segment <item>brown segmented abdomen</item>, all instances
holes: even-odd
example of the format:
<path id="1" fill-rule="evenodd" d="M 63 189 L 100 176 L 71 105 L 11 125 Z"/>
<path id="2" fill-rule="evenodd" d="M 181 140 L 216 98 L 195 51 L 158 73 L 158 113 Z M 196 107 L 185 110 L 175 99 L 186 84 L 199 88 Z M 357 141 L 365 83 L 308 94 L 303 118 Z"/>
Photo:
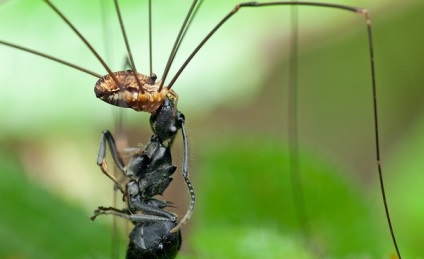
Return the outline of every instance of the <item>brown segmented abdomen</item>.
<path id="1" fill-rule="evenodd" d="M 119 87 L 112 76 L 108 74 L 100 78 L 95 85 L 94 90 L 96 97 L 110 104 L 125 108 L 131 108 L 137 111 L 143 111 L 151 113 L 155 113 L 164 100 L 167 95 L 169 96 L 171 100 L 176 100 L 177 96 L 173 90 L 169 91 L 167 87 L 164 87 L 159 91 L 161 81 L 155 83 L 155 80 L 146 75 L 138 73 L 136 74 L 132 71 L 119 71 L 113 73 L 116 79 L 119 83 Z M 137 75 L 140 85 L 137 82 L 135 75 Z"/>

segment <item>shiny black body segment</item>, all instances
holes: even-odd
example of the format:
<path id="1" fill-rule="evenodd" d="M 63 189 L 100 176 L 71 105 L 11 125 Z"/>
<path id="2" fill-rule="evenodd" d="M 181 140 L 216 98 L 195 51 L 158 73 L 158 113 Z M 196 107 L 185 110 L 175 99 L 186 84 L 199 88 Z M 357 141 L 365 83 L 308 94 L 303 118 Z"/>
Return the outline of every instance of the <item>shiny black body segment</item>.
<path id="1" fill-rule="evenodd" d="M 91 218 L 93 221 L 97 216 L 109 214 L 129 220 L 135 225 L 129 236 L 129 241 L 126 258 L 130 259 L 139 258 L 174 258 L 180 249 L 182 241 L 180 227 L 176 216 L 165 208 L 171 206 L 168 202 L 153 198 L 157 195 L 162 195 L 173 179 L 172 176 L 178 167 L 172 165 L 171 147 L 176 135 L 185 123 L 184 115 L 177 110 L 175 104 L 167 97 L 156 113 L 151 116 L 150 123 L 154 134 L 147 145 L 142 149 L 138 150 L 131 158 L 127 165 L 125 166 L 116 146 L 113 136 L 109 131 L 103 131 L 97 162 L 103 173 L 112 180 L 123 195 L 123 199 L 127 202 L 127 209 L 118 209 L 111 207 L 99 207 Z M 117 168 L 122 172 L 127 181 L 124 189 L 119 180 L 109 173 L 105 158 L 106 156 L 107 144 Z M 184 161 L 188 161 L 186 151 Z M 185 134 L 183 141 L 187 141 Z M 183 176 L 188 174 L 183 171 Z M 184 164 L 183 168 L 188 167 Z"/>

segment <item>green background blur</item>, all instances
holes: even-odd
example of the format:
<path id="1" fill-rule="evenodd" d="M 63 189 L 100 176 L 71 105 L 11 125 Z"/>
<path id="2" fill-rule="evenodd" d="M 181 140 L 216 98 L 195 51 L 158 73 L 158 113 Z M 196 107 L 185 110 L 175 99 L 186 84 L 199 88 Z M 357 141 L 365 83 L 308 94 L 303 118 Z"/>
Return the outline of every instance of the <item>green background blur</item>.
<path id="1" fill-rule="evenodd" d="M 191 176 L 196 191 L 198 204 L 193 218 L 183 230 L 184 240 L 179 258 L 389 258 L 395 255 L 384 213 L 376 170 L 371 90 L 365 23 L 361 15 L 323 8 L 299 8 L 299 111 L 300 167 L 308 221 L 301 221 L 295 211 L 297 190 L 291 183 L 288 167 L 287 102 L 288 61 L 290 38 L 289 7 L 240 10 L 203 48 L 183 73 L 173 88 L 180 95 L 179 108 L 186 116 L 191 150 L 190 156 Z M 92 88 L 97 79 L 54 62 L 0 45 L 1 87 L 3 99 L 0 103 L 0 258 L 109 258 L 114 253 L 123 255 L 131 226 L 118 220 L 118 233 L 112 230 L 112 217 L 99 217 L 94 223 L 88 219 L 95 207 L 113 205 L 113 192 L 111 183 L 95 165 L 101 130 L 116 128 L 118 115 L 123 115 L 125 128 L 124 146 L 135 147 L 145 144 L 151 134 L 148 123 L 148 115 L 114 108 L 96 99 Z M 424 4 L 420 1 L 331 1 L 369 8 L 373 19 L 383 171 L 391 214 L 400 249 L 405 258 L 424 257 L 424 210 L 423 195 L 424 117 L 423 110 Z M 32 48 L 75 63 L 101 74 L 105 71 L 71 30 L 41 1 L 8 0 L 0 5 L 0 39 Z M 55 3 L 105 58 L 114 71 L 122 69 L 125 53 L 115 14 L 110 3 L 102 7 L 99 1 L 57 1 Z M 161 77 L 166 60 L 190 1 L 155 1 L 153 8 L 153 71 Z M 194 20 L 178 54 L 168 80 L 202 38 L 238 1 L 205 1 Z M 146 3 L 122 1 L 122 10 L 138 70 L 148 74 L 148 40 Z M 177 172 L 165 198 L 174 202 L 178 215 L 184 215 L 189 196 Z M 173 151 L 174 165 L 181 165 L 181 141 L 179 137 Z M 302 223 L 310 226 L 309 235 L 303 236 Z"/>

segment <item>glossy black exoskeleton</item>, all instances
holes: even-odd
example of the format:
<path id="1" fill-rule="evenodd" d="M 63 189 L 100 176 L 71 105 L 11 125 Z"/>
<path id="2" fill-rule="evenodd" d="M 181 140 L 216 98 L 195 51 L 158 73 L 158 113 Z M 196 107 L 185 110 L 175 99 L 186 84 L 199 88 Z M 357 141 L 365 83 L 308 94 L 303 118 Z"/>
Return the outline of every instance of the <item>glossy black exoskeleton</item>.
<path id="1" fill-rule="evenodd" d="M 175 103 L 167 97 L 159 108 L 156 113 L 151 115 L 150 120 L 150 124 L 153 132 L 160 140 L 162 142 L 169 140 L 171 145 L 174 139 L 177 133 L 183 126 L 185 119 L 184 115 L 176 109 Z"/>
<path id="2" fill-rule="evenodd" d="M 172 233 L 170 231 L 177 226 L 177 223 L 172 221 L 147 221 L 145 222 L 136 224 L 136 225 L 130 234 L 130 240 L 127 251 L 127 259 L 144 258 L 174 258 L 177 254 L 181 246 L 181 232 L 179 231 Z"/>
<path id="3" fill-rule="evenodd" d="M 111 207 L 99 207 L 92 217 L 93 221 L 98 215 L 109 214 L 130 220 L 135 226 L 129 236 L 130 240 L 127 251 L 127 258 L 174 258 L 180 249 L 182 242 L 180 228 L 191 216 L 195 202 L 194 191 L 188 179 L 188 146 L 186 133 L 184 125 L 185 121 L 184 115 L 177 110 L 173 101 L 166 97 L 163 103 L 151 117 L 150 122 L 154 134 L 147 145 L 136 153 L 125 166 L 119 154 L 112 134 L 108 131 L 104 131 L 102 135 L 99 153 L 97 162 L 103 173 L 113 180 L 118 188 L 122 193 L 127 203 L 127 208 L 122 210 Z M 168 202 L 153 198 L 157 195 L 162 195 L 171 182 L 173 173 L 177 170 L 172 164 L 171 147 L 176 135 L 182 128 L 184 151 L 182 174 L 191 194 L 191 201 L 188 211 L 182 220 L 178 224 L 176 215 L 164 209 L 170 206 Z M 124 188 L 116 178 L 108 172 L 107 164 L 105 160 L 106 152 L 106 144 L 108 142 L 112 157 L 116 164 L 128 181 Z"/>

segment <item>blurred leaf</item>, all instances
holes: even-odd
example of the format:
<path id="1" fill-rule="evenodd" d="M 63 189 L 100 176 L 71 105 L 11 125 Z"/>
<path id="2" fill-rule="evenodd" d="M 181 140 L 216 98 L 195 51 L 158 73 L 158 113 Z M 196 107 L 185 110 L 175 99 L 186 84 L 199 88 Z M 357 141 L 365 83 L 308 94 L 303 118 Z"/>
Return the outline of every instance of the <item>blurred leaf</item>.
<path id="1" fill-rule="evenodd" d="M 388 165 L 391 174 L 387 181 L 386 188 L 388 195 L 390 210 L 393 217 L 393 223 L 401 251 L 404 251 L 404 258 L 420 258 L 424 253 L 424 249 L 422 241 L 424 238 L 424 226 L 423 222 L 424 208 L 423 202 L 424 190 L 424 179 L 423 175 L 424 171 L 423 159 L 424 155 L 424 117 L 421 117 L 414 128 L 409 133 L 401 144 L 397 152 L 392 155 Z"/>
<path id="2" fill-rule="evenodd" d="M 203 150 L 201 159 L 197 165 L 199 189 L 197 189 L 198 205 L 196 212 L 196 230 L 191 239 L 197 249 L 203 254 L 216 258 L 225 254 L 243 256 L 243 250 L 257 249 L 259 251 L 268 251 L 274 242 L 270 243 L 260 241 L 263 236 L 275 237 L 281 245 L 280 256 L 285 255 L 284 251 L 297 251 L 298 255 L 307 256 L 308 250 L 299 242 L 302 230 L 298 222 L 298 216 L 295 212 L 291 182 L 288 167 L 288 151 L 280 144 L 278 139 L 244 135 L 229 139 L 220 139 L 216 145 Z M 356 183 L 344 177 L 341 171 L 306 152 L 301 152 L 301 169 L 306 207 L 308 214 L 311 232 L 308 238 L 316 256 L 325 254 L 337 257 L 372 255 L 373 256 L 389 254 L 381 251 L 378 235 L 374 229 L 369 205 L 360 192 Z M 257 244 L 250 244 L 244 241 L 254 234 L 258 236 Z M 277 258 L 263 252 L 264 258 Z M 288 250 L 284 247 L 296 247 Z M 230 256 L 226 258 L 238 258 Z"/>
<path id="3" fill-rule="evenodd" d="M 66 203 L 59 198 L 52 195 L 26 179 L 24 173 L 13 156 L 3 152 L 0 155 L 0 204 L 2 204 L 2 213 L 0 213 L 0 238 L 1 242 L 0 253 L 0 258 L 104 258 L 110 256 L 111 230 L 98 222 L 91 222 L 87 213 Z"/>

